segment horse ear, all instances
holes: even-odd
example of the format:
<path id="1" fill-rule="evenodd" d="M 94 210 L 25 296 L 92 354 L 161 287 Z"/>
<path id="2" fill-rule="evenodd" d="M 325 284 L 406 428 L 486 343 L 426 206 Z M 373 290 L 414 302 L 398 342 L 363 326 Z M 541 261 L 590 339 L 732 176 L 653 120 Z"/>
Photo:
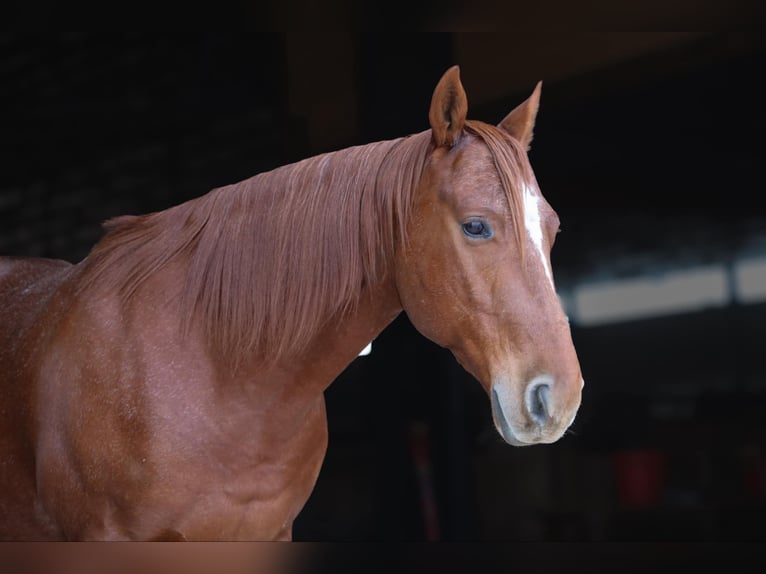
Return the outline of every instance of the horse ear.
<path id="1" fill-rule="evenodd" d="M 533 132 L 536 116 L 538 111 L 542 82 L 539 81 L 530 97 L 511 111 L 500 123 L 498 127 L 504 130 L 519 141 L 527 151 L 533 138 Z"/>
<path id="2" fill-rule="evenodd" d="M 429 119 L 433 134 L 434 143 L 438 146 L 453 146 L 464 125 L 467 112 L 467 98 L 463 87 L 460 81 L 459 67 L 455 65 L 447 70 L 438 83 L 434 91 L 429 112 Z"/>

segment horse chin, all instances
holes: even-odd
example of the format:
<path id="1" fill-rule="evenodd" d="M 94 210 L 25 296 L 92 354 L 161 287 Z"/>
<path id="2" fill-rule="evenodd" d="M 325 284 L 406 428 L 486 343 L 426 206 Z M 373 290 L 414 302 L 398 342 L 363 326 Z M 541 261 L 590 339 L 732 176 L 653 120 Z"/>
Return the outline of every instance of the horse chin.
<path id="1" fill-rule="evenodd" d="M 512 446 L 518 447 L 531 446 L 541 444 L 550 444 L 556 442 L 559 437 L 547 437 L 539 435 L 525 436 L 515 433 L 504 419 L 498 420 L 493 416 L 495 428 L 505 442 Z"/>
<path id="2" fill-rule="evenodd" d="M 516 436 L 513 432 L 508 429 L 504 429 L 500 427 L 495 422 L 496 429 L 505 442 L 510 445 L 518 447 L 531 446 L 541 444 L 550 444 L 555 442 L 559 439 L 557 438 L 534 437 L 529 440 L 522 440 Z"/>

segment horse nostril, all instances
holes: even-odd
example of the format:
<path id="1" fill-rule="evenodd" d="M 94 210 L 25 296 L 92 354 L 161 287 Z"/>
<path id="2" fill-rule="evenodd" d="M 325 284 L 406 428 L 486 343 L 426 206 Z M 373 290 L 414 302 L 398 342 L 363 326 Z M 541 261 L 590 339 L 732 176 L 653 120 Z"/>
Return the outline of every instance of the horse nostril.
<path id="1" fill-rule="evenodd" d="M 526 402 L 527 409 L 531 419 L 539 425 L 545 424 L 550 415 L 550 395 L 551 383 L 546 381 L 534 381 L 527 387 Z"/>

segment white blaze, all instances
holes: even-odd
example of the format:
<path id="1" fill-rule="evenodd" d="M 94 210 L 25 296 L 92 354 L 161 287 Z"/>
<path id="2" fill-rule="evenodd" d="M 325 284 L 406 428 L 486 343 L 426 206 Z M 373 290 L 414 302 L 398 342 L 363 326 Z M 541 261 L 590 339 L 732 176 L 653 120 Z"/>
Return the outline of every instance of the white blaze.
<path id="1" fill-rule="evenodd" d="M 552 274 L 547 258 L 543 249 L 543 233 L 539 205 L 539 196 L 530 186 L 525 184 L 524 187 L 524 214 L 526 230 L 540 258 L 541 263 L 550 282 L 552 288 L 555 290 Z"/>

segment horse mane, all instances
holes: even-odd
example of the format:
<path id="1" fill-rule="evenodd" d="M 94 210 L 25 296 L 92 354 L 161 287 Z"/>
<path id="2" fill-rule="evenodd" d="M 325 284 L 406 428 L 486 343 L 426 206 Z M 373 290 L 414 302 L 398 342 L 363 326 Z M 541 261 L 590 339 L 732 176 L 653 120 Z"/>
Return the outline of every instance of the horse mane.
<path id="1" fill-rule="evenodd" d="M 364 285 L 374 285 L 380 280 L 398 245 L 406 241 L 407 222 L 414 202 L 414 195 L 432 148 L 430 129 L 411 136 L 352 147 L 308 158 L 212 191 L 202 196 L 160 212 L 139 216 L 121 216 L 105 222 L 107 233 L 86 258 L 80 290 L 95 284 L 117 293 L 126 304 L 146 280 L 172 262 L 184 261 L 186 270 L 181 301 L 185 332 L 199 320 L 211 354 L 232 370 L 246 353 L 268 362 L 298 355 L 329 320 L 355 308 Z M 514 218 L 515 228 L 523 233 L 523 201 L 517 177 L 526 174 L 519 144 L 491 125 L 468 121 L 465 129 L 486 143 L 495 162 Z"/>

